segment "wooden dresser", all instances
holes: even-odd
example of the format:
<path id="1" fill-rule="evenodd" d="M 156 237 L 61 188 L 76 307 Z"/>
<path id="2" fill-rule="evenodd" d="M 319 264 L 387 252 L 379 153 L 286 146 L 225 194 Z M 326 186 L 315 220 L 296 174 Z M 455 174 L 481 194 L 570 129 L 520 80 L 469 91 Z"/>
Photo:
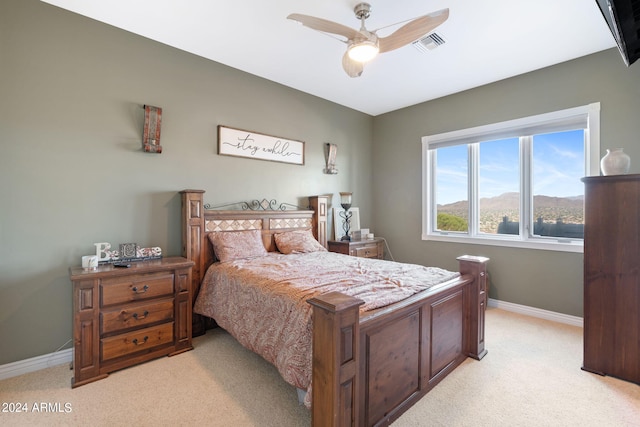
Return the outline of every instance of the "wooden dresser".
<path id="1" fill-rule="evenodd" d="M 71 387 L 76 387 L 105 377 L 111 372 L 162 356 L 173 355 L 192 349 L 192 303 L 191 280 L 193 262 L 181 257 L 170 257 L 157 260 L 133 262 L 130 268 L 117 268 L 109 264 L 103 265 L 92 271 L 78 267 L 70 268 L 70 276 L 73 286 L 73 333 L 74 345 L 73 360 L 74 376 Z"/>
<path id="2" fill-rule="evenodd" d="M 328 241 L 328 251 L 339 253 L 360 257 L 384 259 L 384 239 L 380 238 L 375 238 L 371 239 L 367 239 L 356 241 Z"/>
<path id="3" fill-rule="evenodd" d="M 583 178 L 585 185 L 584 279 L 584 357 L 582 369 L 603 375 L 608 375 L 640 384 L 640 175 L 621 175 Z"/>

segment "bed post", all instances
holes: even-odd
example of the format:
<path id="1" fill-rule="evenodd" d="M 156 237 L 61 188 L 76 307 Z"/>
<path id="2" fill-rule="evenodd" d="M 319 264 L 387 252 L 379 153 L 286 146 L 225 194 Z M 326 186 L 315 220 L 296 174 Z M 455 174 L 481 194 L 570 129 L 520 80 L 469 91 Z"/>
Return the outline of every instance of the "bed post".
<path id="1" fill-rule="evenodd" d="M 478 360 L 482 359 L 486 355 L 487 351 L 485 348 L 485 314 L 487 297 L 486 292 L 486 264 L 490 258 L 475 256 L 465 255 L 457 258 L 459 262 L 459 270 L 462 275 L 467 274 L 473 275 L 475 279 L 473 283 L 465 288 L 465 298 L 466 304 L 469 304 L 465 311 L 469 317 L 468 320 L 468 328 L 466 332 L 467 339 L 465 344 L 468 356 Z"/>
<path id="2" fill-rule="evenodd" d="M 327 249 L 327 242 L 328 238 L 327 229 L 328 207 L 328 196 L 310 196 L 309 199 L 310 208 L 314 211 L 312 226 L 313 227 L 312 231 L 315 238 Z"/>
<path id="3" fill-rule="evenodd" d="M 194 302 L 199 290 L 200 285 L 204 271 L 205 256 L 202 243 L 205 218 L 204 220 L 203 190 L 184 190 L 180 192 L 181 196 L 182 214 L 182 255 L 186 258 L 195 262 L 192 273 L 192 293 Z M 198 336 L 205 333 L 205 328 L 204 319 L 198 314 L 194 313 L 192 323 L 193 336 Z"/>
<path id="4" fill-rule="evenodd" d="M 307 301 L 313 306 L 312 318 L 313 322 L 312 425 L 327 427 L 358 426 L 359 410 L 358 406 L 360 391 L 359 366 L 359 307 L 364 301 L 334 291 L 311 299 Z"/>

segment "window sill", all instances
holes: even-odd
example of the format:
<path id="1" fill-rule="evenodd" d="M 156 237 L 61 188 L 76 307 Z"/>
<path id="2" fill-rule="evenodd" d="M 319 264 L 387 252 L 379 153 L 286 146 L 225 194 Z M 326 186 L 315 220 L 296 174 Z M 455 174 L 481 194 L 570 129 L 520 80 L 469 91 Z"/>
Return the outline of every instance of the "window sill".
<path id="1" fill-rule="evenodd" d="M 570 242 L 563 242 L 552 239 L 526 240 L 503 239 L 497 238 L 489 238 L 461 236 L 452 234 L 422 234 L 422 240 L 470 244 L 475 244 L 489 246 L 511 247 L 542 250 L 568 252 L 579 253 L 583 253 L 583 241 L 577 240 Z"/>

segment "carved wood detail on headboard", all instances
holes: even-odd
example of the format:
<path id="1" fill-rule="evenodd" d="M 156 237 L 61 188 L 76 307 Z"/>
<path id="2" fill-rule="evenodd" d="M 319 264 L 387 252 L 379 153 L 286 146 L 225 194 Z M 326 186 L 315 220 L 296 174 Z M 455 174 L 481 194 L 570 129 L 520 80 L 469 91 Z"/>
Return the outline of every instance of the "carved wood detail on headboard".
<path id="1" fill-rule="evenodd" d="M 310 210 L 227 210 L 205 209 L 203 200 L 204 190 L 184 190 L 180 192 L 182 203 L 182 248 L 183 256 L 195 262 L 192 277 L 192 293 L 194 302 L 207 269 L 214 261 L 213 249 L 208 241 L 207 233 L 216 232 L 249 230 L 262 229 L 263 242 L 268 251 L 277 251 L 273 235 L 280 232 L 302 229 L 311 229 L 315 237 L 323 246 L 327 247 L 327 209 L 328 198 L 324 196 L 313 196 L 309 197 Z M 200 318 L 194 314 L 194 336 L 204 333 Z"/>

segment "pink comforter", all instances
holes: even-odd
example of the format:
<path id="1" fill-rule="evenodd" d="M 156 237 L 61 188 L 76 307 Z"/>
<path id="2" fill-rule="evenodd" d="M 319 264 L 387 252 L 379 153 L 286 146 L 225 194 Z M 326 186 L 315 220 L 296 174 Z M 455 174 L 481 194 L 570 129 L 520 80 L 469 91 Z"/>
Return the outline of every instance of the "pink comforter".
<path id="1" fill-rule="evenodd" d="M 271 253 L 267 256 L 213 264 L 207 271 L 194 307 L 195 312 L 212 318 L 247 348 L 259 354 L 277 368 L 284 379 L 293 386 L 310 391 L 312 367 L 311 348 L 311 307 L 306 301 L 315 296 L 332 291 L 337 291 L 364 300 L 361 311 L 367 311 L 394 303 L 433 286 L 458 277 L 459 273 L 431 267 L 349 256 L 328 252 L 316 252 L 305 254 L 288 254 Z M 305 404 L 310 406 L 310 393 L 306 393 Z"/>

